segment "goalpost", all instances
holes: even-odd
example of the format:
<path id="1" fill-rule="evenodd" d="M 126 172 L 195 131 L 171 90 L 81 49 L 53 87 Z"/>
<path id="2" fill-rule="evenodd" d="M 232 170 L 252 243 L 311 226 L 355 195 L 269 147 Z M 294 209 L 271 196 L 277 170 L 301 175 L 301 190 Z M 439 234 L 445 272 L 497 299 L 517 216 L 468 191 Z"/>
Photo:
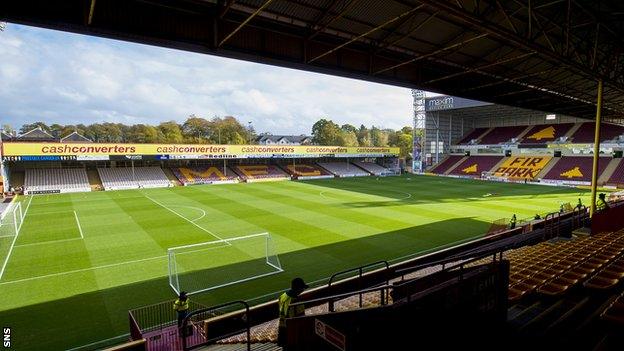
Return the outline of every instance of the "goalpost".
<path id="1" fill-rule="evenodd" d="M 242 282 L 278 273 L 283 272 L 279 259 L 276 253 L 269 232 L 250 235 L 175 247 L 168 249 L 168 262 L 169 284 L 176 294 L 185 291 L 190 294 L 199 293 Z"/>
<path id="2" fill-rule="evenodd" d="M 12 248 L 23 223 L 24 215 L 21 202 L 12 202 L 2 214 L 0 217 L 0 278 L 2 277 L 8 261 Z"/>

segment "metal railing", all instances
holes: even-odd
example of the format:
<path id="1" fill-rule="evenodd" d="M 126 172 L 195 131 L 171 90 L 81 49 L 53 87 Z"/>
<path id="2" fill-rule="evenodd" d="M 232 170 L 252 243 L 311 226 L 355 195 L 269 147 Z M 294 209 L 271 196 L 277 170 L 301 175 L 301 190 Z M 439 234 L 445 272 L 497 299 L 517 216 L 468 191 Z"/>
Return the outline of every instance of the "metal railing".
<path id="1" fill-rule="evenodd" d="M 246 338 L 247 350 L 251 351 L 251 324 L 249 316 L 249 306 L 247 302 L 240 300 L 226 303 L 202 309 L 196 310 L 187 315 L 183 321 L 181 330 L 182 336 L 182 346 L 184 351 L 190 350 L 208 345 L 222 339 L 238 334 L 242 332 L 246 332 Z M 243 315 L 237 314 L 241 324 L 241 328 L 234 328 L 223 334 L 216 333 L 220 335 L 211 338 L 208 332 L 208 326 L 211 319 L 220 317 L 216 312 L 235 305 L 240 305 L 244 307 L 244 311 Z M 233 324 L 239 324 L 237 319 Z"/>
<path id="2" fill-rule="evenodd" d="M 381 265 L 385 266 L 384 270 L 388 270 L 390 266 L 388 262 L 384 260 L 375 262 L 343 271 L 341 271 L 333 274 L 330 278 L 327 285 L 329 289 L 331 287 L 333 282 L 336 277 L 350 273 L 355 272 L 359 273 L 355 277 L 359 278 L 360 284 L 359 288 L 361 289 L 361 279 L 364 273 L 364 269 L 373 267 Z M 329 304 L 329 311 L 332 312 L 334 311 L 334 302 L 338 300 L 332 300 Z M 359 306 L 361 309 L 363 302 L 363 297 L 361 293 L 359 296 Z M 385 299 L 384 298 L 382 290 L 381 300 Z M 388 280 L 386 280 L 386 284 L 388 284 Z M 352 276 L 348 278 L 353 278 Z"/>
<path id="3" fill-rule="evenodd" d="M 129 320 L 132 339 L 134 340 L 141 338 L 143 334 L 169 328 L 177 323 L 177 314 L 173 307 L 174 299 L 163 302 L 140 307 L 133 309 L 129 311 Z M 189 299 L 189 310 L 196 310 L 208 307 L 207 306 Z"/>

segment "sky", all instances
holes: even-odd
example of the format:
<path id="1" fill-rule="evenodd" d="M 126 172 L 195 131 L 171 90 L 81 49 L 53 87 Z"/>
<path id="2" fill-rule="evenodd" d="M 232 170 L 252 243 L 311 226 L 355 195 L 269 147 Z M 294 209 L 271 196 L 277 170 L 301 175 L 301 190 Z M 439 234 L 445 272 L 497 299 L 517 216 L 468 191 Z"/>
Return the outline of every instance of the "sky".
<path id="1" fill-rule="evenodd" d="M 9 124 L 18 130 L 22 124 L 43 121 L 47 123 L 71 124 L 104 122 L 157 124 L 167 120 L 183 121 L 191 114 L 206 118 L 231 115 L 236 117 L 245 125 L 250 121 L 256 131 L 277 134 L 310 134 L 312 124 L 321 118 L 328 118 L 339 124 L 346 123 L 397 129 L 412 123 L 412 97 L 409 89 L 326 75 L 206 55 L 12 24 L 7 24 L 6 30 L 0 33 L 0 123 Z"/>

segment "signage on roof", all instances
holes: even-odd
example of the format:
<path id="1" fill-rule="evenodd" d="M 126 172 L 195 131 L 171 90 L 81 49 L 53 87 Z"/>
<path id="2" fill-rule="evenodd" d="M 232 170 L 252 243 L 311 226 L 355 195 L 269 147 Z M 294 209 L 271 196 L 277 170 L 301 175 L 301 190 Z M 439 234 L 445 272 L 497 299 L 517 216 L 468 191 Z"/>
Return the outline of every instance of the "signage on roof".
<path id="1" fill-rule="evenodd" d="M 397 156 L 400 150 L 396 147 L 353 147 L 331 146 L 287 146 L 247 145 L 155 144 L 123 144 L 73 143 L 69 144 L 57 143 L 22 143 L 4 142 L 2 146 L 4 160 L 18 160 L 17 157 L 42 158 L 62 158 L 70 155 L 74 160 L 77 155 L 83 159 L 87 156 L 101 157 L 120 156 L 133 160 L 134 156 L 148 155 L 159 156 L 163 159 L 194 159 L 263 158 L 335 157 L 374 157 Z"/>

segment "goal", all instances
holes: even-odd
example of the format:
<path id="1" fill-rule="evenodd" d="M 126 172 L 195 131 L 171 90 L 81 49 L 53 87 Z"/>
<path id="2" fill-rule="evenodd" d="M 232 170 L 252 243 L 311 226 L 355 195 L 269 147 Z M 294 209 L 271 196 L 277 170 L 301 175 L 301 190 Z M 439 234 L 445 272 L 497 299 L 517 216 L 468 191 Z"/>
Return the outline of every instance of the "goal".
<path id="1" fill-rule="evenodd" d="M 0 217 L 0 279 L 2 276 L 5 269 L 13 246 L 23 223 L 24 215 L 21 202 L 11 202 L 7 208 Z"/>
<path id="2" fill-rule="evenodd" d="M 268 232 L 176 247 L 168 248 L 168 261 L 169 285 L 178 294 L 182 291 L 192 294 L 211 290 L 282 272 L 283 270 L 273 245 L 272 238 Z"/>

